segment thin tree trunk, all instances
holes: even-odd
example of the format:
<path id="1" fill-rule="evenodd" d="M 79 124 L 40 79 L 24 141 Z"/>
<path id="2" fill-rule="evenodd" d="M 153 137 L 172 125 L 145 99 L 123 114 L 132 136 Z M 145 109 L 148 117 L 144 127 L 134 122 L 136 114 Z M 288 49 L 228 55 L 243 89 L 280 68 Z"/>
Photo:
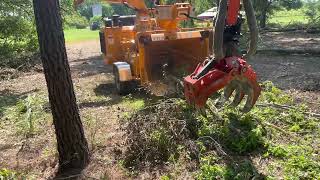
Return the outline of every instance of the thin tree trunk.
<path id="1" fill-rule="evenodd" d="M 260 24 L 260 28 L 262 29 L 266 27 L 267 13 L 268 12 L 264 10 L 261 14 Z"/>
<path id="2" fill-rule="evenodd" d="M 267 18 L 267 14 L 272 3 L 272 1 L 269 1 L 265 0 L 264 3 L 263 8 L 261 12 L 260 24 L 260 28 L 262 29 L 266 27 Z"/>
<path id="3" fill-rule="evenodd" d="M 78 109 L 72 81 L 66 51 L 59 5 L 59 0 L 33 0 L 35 17 L 36 21 L 38 35 L 42 62 L 46 79 L 49 97 L 53 118 L 57 142 L 57 146 L 59 154 L 59 166 L 58 175 L 71 173 L 75 174 L 80 172 L 88 164 L 88 147 Z"/>
<path id="4" fill-rule="evenodd" d="M 251 56 L 255 54 L 257 49 L 258 39 L 258 30 L 255 13 L 254 10 L 251 0 L 243 0 L 243 6 L 246 13 L 248 28 L 249 26 L 250 36 L 250 41 L 248 50 L 245 56 L 245 59 L 249 60 Z"/>

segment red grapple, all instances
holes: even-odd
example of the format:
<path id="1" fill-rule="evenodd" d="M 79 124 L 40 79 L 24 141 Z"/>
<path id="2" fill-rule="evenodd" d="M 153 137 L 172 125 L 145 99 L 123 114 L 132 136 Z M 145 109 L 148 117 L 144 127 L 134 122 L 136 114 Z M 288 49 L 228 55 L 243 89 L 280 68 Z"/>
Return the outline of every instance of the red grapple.
<path id="1" fill-rule="evenodd" d="M 207 73 L 201 77 L 197 77 L 198 73 L 202 71 L 206 64 L 199 64 L 195 70 L 192 74 L 184 78 L 184 91 L 186 99 L 189 104 L 193 105 L 198 108 L 203 108 L 205 105 L 208 98 L 214 93 L 223 88 L 225 88 L 224 95 L 227 100 L 235 90 L 236 92 L 235 97 L 233 103 L 236 107 L 247 94 L 247 101 L 243 109 L 243 112 L 249 112 L 252 108 L 256 102 L 260 94 L 261 89 L 257 81 L 256 73 L 254 71 L 251 67 L 245 60 L 239 57 L 234 56 L 232 57 L 225 58 L 214 64 L 213 68 Z"/>

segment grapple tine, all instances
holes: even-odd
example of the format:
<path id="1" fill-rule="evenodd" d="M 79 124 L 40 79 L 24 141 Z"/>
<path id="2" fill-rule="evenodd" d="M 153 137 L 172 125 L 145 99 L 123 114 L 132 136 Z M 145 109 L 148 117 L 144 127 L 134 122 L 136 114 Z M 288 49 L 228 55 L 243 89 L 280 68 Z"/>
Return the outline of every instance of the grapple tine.
<path id="1" fill-rule="evenodd" d="M 260 94 L 261 90 L 261 89 L 257 83 L 255 82 L 248 82 L 246 86 L 245 94 L 247 94 L 247 99 L 244 108 L 241 110 L 245 113 L 249 112 L 252 109 L 256 102 Z"/>
<path id="2" fill-rule="evenodd" d="M 185 96 L 189 103 L 195 103 L 196 107 L 204 107 L 207 100 L 210 96 L 212 94 L 225 87 L 223 96 L 225 100 L 228 100 L 234 91 L 236 91 L 235 96 L 231 105 L 236 106 L 240 104 L 245 95 L 248 95 L 247 100 L 242 111 L 245 112 L 249 112 L 252 108 L 256 102 L 260 94 L 261 90 L 257 80 L 256 74 L 249 64 L 247 64 L 246 61 L 239 57 L 228 57 L 210 66 L 211 69 L 207 69 L 209 66 L 200 65 L 192 75 L 185 77 L 184 82 Z M 203 69 L 208 70 L 202 75 Z M 201 76 L 194 76 L 197 74 L 201 74 Z"/>
<path id="3" fill-rule="evenodd" d="M 224 96 L 225 100 L 229 100 L 229 99 L 232 94 L 237 88 L 237 83 L 236 85 L 235 81 L 231 81 L 226 87 L 224 90 Z"/>
<path id="4" fill-rule="evenodd" d="M 196 108 L 199 113 L 204 117 L 207 117 L 207 115 L 205 107 L 199 107 L 197 108 Z"/>
<path id="5" fill-rule="evenodd" d="M 254 104 L 252 104 L 253 98 L 254 94 L 253 96 L 254 91 L 252 89 L 248 89 L 246 92 L 247 98 L 246 102 L 242 110 L 241 111 L 245 113 L 248 112 L 253 108 Z"/>
<path id="6" fill-rule="evenodd" d="M 235 107 L 239 105 L 244 97 L 245 94 L 243 92 L 242 87 L 240 84 L 236 90 L 235 89 L 236 93 L 234 99 L 232 103 L 232 107 L 233 106 Z"/>

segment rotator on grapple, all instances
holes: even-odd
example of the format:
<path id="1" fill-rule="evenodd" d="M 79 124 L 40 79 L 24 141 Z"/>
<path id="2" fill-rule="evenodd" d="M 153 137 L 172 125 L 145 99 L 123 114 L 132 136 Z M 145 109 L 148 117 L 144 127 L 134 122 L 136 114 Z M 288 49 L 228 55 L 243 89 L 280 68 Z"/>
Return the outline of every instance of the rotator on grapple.
<path id="1" fill-rule="evenodd" d="M 188 102 L 198 108 L 203 108 L 205 105 L 208 98 L 214 93 L 223 88 L 225 88 L 224 93 L 224 98 L 229 99 L 233 92 L 235 91 L 235 97 L 232 104 L 235 106 L 239 105 L 243 98 L 247 95 L 247 100 L 242 112 L 247 112 L 251 110 L 260 95 L 261 89 L 257 81 L 256 73 L 246 61 L 256 52 L 258 33 L 253 7 L 250 0 L 244 0 L 242 2 L 246 15 L 250 33 L 250 39 L 249 48 L 246 54 L 242 56 L 239 46 L 239 42 L 241 27 L 243 20 L 239 12 L 241 7 L 240 0 L 220 0 L 217 18 L 215 23 L 214 40 L 214 56 L 199 64 L 193 73 L 184 79 L 184 90 L 185 96 Z"/>

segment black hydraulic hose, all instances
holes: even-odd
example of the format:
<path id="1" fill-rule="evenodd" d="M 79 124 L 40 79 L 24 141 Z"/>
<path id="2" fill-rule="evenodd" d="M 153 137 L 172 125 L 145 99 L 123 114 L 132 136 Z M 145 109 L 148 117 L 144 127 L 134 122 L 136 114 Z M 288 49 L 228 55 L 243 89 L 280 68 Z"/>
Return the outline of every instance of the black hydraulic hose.
<path id="1" fill-rule="evenodd" d="M 215 23 L 214 36 L 214 41 L 213 50 L 215 58 L 215 59 L 219 60 L 224 58 L 225 56 L 223 49 L 223 41 L 226 17 L 227 12 L 227 8 L 228 0 L 221 0 L 219 5 L 217 19 Z"/>
<path id="2" fill-rule="evenodd" d="M 248 50 L 245 56 L 243 57 L 246 59 L 250 59 L 251 56 L 255 54 L 257 50 L 258 36 L 258 32 L 257 23 L 255 15 L 253 6 L 251 0 L 243 0 L 243 6 L 246 13 L 247 21 L 250 33 L 250 41 Z"/>

